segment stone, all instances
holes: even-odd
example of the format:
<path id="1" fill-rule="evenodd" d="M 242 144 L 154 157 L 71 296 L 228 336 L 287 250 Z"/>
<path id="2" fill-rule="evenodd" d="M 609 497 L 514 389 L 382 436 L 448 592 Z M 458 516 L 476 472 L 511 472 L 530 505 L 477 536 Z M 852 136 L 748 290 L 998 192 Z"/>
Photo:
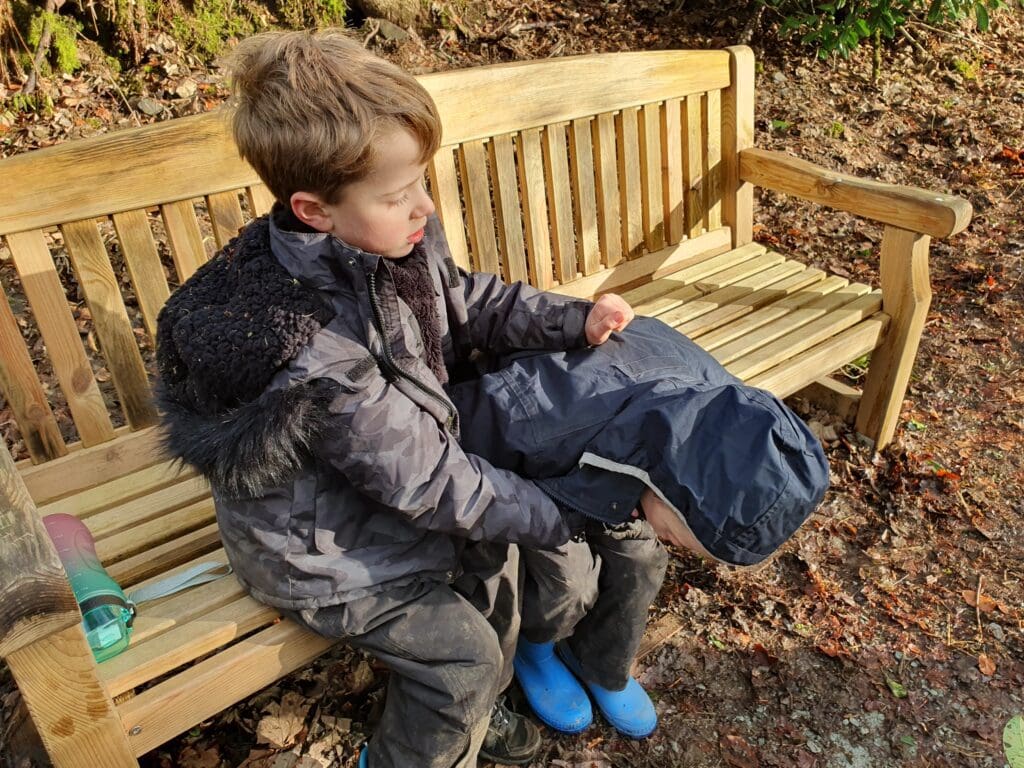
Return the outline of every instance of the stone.
<path id="1" fill-rule="evenodd" d="M 379 24 L 379 33 L 384 39 L 400 42 L 410 39 L 410 35 L 406 30 L 395 24 L 385 19 L 374 19 L 372 23 Z"/>
<path id="2" fill-rule="evenodd" d="M 180 98 L 185 99 L 190 98 L 196 94 L 197 90 L 197 83 L 190 78 L 186 78 L 175 90 L 174 93 Z"/>
<path id="3" fill-rule="evenodd" d="M 144 97 L 139 99 L 135 107 L 147 115 L 154 116 L 162 114 L 164 110 L 164 106 L 158 102 L 148 97 Z"/>

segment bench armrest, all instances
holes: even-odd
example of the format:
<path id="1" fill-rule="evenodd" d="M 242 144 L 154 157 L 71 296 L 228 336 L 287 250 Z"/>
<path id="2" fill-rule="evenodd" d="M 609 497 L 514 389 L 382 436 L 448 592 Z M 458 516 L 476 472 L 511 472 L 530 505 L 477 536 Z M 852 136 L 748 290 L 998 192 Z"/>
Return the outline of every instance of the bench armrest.
<path id="1" fill-rule="evenodd" d="M 40 516 L 5 445 L 0 442 L 0 658 L 4 658 L 38 640 L 79 623 L 81 616 L 64 569 L 44 527 Z"/>
<path id="2" fill-rule="evenodd" d="M 822 168 L 780 152 L 753 148 L 740 151 L 740 178 L 757 186 L 792 195 L 903 229 L 940 238 L 962 231 L 971 220 L 972 205 L 963 198 L 931 192 L 916 188 L 867 180 Z"/>

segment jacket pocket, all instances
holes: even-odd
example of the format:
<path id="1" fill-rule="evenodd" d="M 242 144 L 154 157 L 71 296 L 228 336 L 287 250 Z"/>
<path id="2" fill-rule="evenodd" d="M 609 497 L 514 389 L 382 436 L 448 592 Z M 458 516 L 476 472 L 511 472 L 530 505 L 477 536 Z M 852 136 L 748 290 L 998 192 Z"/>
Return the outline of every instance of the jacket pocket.
<path id="1" fill-rule="evenodd" d="M 641 382 L 670 377 L 683 383 L 696 383 L 700 380 L 686 369 L 679 355 L 671 356 L 659 356 L 653 355 L 626 362 L 617 362 L 612 365 L 625 376 L 634 381 Z"/>

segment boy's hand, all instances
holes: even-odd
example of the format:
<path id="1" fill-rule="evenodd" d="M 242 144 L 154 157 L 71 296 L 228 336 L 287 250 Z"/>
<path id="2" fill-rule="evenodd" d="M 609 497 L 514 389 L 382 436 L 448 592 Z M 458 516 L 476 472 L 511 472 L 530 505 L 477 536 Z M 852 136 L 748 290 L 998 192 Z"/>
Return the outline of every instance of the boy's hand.
<path id="1" fill-rule="evenodd" d="M 608 339 L 612 332 L 623 330 L 635 316 L 635 312 L 626 301 L 616 294 L 609 293 L 603 295 L 599 298 L 586 318 L 585 331 L 588 343 L 593 346 L 602 344 Z"/>
<path id="2" fill-rule="evenodd" d="M 646 488 L 643 493 L 640 500 L 640 506 L 644 516 L 660 539 L 681 548 L 687 549 L 703 557 L 710 558 L 709 554 L 675 512 L 650 489 Z"/>

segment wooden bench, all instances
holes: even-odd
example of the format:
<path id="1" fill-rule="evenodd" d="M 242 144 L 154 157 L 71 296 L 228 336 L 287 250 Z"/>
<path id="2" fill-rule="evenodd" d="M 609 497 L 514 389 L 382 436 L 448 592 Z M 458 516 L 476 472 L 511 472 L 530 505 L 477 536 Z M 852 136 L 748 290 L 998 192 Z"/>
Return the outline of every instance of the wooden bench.
<path id="1" fill-rule="evenodd" d="M 7 450 L 0 451 L 0 647 L 49 752 L 57 766 L 121 766 L 318 656 L 330 645 L 247 597 L 232 576 L 142 607 L 128 651 L 97 666 L 91 657 L 66 577 L 39 520 L 53 511 L 78 515 L 91 528 L 108 571 L 127 589 L 167 575 L 198 561 L 224 559 L 207 485 L 190 470 L 177 470 L 155 450 L 157 414 L 151 399 L 152 346 L 157 313 L 172 287 L 186 278 L 252 216 L 266 212 L 273 200 L 250 168 L 238 159 L 222 116 L 207 114 L 61 145 L 0 161 L 0 230 L 12 259 L 0 273 L 6 298 L 0 305 L 0 387 L 17 421 L 28 457 L 15 464 Z M 423 76 L 444 118 L 444 145 L 429 167 L 429 181 L 456 258 L 462 265 L 579 296 L 620 291 L 643 313 L 657 315 L 695 339 L 744 380 L 784 396 L 803 390 L 856 408 L 856 428 L 881 448 L 893 435 L 929 303 L 928 240 L 961 231 L 972 215 L 968 202 L 946 195 L 856 179 L 754 147 L 754 57 L 746 47 L 723 50 L 622 53 L 507 65 Z M 813 269 L 752 241 L 753 185 L 803 197 L 884 223 L 879 289 Z M 832 382 L 827 375 L 870 353 L 871 361 L 862 394 Z M 35 325 L 23 330 L 18 314 Z"/>

